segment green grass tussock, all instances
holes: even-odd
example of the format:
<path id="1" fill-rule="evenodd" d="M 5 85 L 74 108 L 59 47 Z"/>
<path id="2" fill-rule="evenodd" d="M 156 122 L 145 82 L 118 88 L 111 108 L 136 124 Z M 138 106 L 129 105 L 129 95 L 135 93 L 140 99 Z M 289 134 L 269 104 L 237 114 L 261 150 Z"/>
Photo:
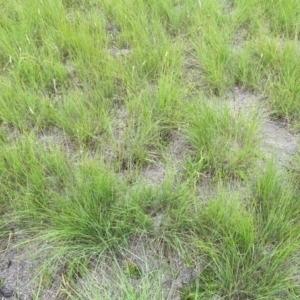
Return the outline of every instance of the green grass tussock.
<path id="1" fill-rule="evenodd" d="M 238 176 L 242 177 L 249 167 L 253 165 L 258 154 L 259 139 L 257 130 L 258 128 L 259 120 L 254 112 L 248 116 L 240 112 L 232 112 L 226 104 L 219 103 L 216 101 L 207 101 L 203 100 L 190 108 L 187 113 L 191 117 L 185 130 L 188 141 L 194 149 L 196 160 L 202 159 L 203 168 L 214 173 L 218 173 L 226 175 Z"/>
<path id="2" fill-rule="evenodd" d="M 294 259 L 299 249 L 297 229 L 299 222 L 296 217 L 291 223 L 290 218 L 281 211 L 275 216 L 278 204 L 270 201 L 268 211 L 264 216 L 259 212 L 246 207 L 240 197 L 234 197 L 225 193 L 209 202 L 206 208 L 198 213 L 195 227 L 199 236 L 195 239 L 195 243 L 198 248 L 205 256 L 206 265 L 203 271 L 191 286 L 183 291 L 185 299 L 207 299 L 215 295 L 228 299 L 269 299 L 281 296 L 286 297 L 291 296 L 291 290 L 297 286 L 294 282 L 294 268 L 287 267 Z M 257 186 L 257 194 L 253 196 L 253 201 L 258 201 L 262 186 L 267 189 L 269 177 L 276 176 L 273 168 L 269 167 L 258 181 Z M 285 232 L 285 239 L 281 236 L 271 236 L 275 233 L 280 234 L 280 230 L 288 229 L 289 233 Z M 299 210 L 299 203 L 294 204 Z M 294 227 L 297 238 L 293 233 Z M 281 205 L 290 205 L 288 202 Z M 288 187 L 284 192 L 289 192 Z M 279 223 L 277 218 L 281 218 Z"/>

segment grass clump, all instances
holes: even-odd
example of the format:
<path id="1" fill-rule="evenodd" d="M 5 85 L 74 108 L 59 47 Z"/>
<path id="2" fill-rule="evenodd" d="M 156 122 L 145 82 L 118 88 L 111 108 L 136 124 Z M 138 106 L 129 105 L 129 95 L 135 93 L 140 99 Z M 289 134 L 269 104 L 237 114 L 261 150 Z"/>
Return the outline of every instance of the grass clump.
<path id="1" fill-rule="evenodd" d="M 122 198 L 116 188 L 116 178 L 109 176 L 108 170 L 101 167 L 93 167 L 88 163 L 78 169 L 73 188 L 69 191 L 70 195 L 67 199 L 64 197 L 56 197 L 56 204 L 58 210 L 53 210 L 52 226 L 49 229 L 48 239 L 55 238 L 65 242 L 65 237 L 71 237 L 76 248 L 78 240 L 83 247 L 88 249 L 97 247 L 100 252 L 106 249 L 117 245 L 127 240 L 131 234 L 144 230 L 151 229 L 151 224 L 148 218 L 136 207 L 131 203 L 130 199 Z M 74 207 L 70 212 L 70 206 Z"/>
<path id="2" fill-rule="evenodd" d="M 258 231 L 260 232 L 261 236 L 265 243 L 276 245 L 290 241 L 299 238 L 299 214 L 300 204 L 298 190 L 293 179 L 286 180 L 286 174 L 277 174 L 275 164 L 269 163 L 264 172 L 262 177 L 258 178 L 254 185 L 253 200 L 254 209 L 257 217 L 256 219 Z"/>
<path id="3" fill-rule="evenodd" d="M 27 139 L 22 141 L 21 145 L 14 145 L 9 153 L 2 153 L 1 161 L 2 183 L 8 194 L 11 206 L 16 210 L 16 218 L 34 233 L 42 233 L 42 237 L 48 241 L 65 244 L 66 240 L 70 248 L 82 246 L 80 252 L 97 248 L 99 252 L 117 245 L 125 241 L 134 233 L 152 228 L 146 215 L 126 197 L 126 192 L 122 197 L 122 189 L 118 178 L 100 161 L 96 163 L 87 159 L 83 160 L 75 169 L 71 168 L 71 162 L 67 160 L 64 153 L 56 149 L 48 151 Z M 7 164 L 10 168 L 6 169 Z"/>
<path id="4" fill-rule="evenodd" d="M 275 190 L 271 189 L 269 184 L 276 178 L 276 171 L 269 165 L 266 170 L 257 181 L 252 199 L 255 204 L 263 194 L 272 193 L 272 201 L 270 197 L 264 214 L 247 206 L 241 195 L 232 196 L 223 192 L 216 198 L 209 201 L 206 207 L 198 212 L 195 228 L 199 236 L 195 241 L 198 248 L 203 255 L 203 259 L 206 264 L 203 270 L 193 284 L 183 290 L 183 299 L 210 299 L 210 297 L 217 296 L 223 299 L 267 299 L 279 297 L 284 297 L 293 299 L 296 286 L 294 268 L 290 266 L 295 261 L 299 246 L 299 235 L 298 231 L 299 221 L 296 216 L 299 210 L 299 202 L 296 195 L 290 198 L 290 187 L 281 187 L 282 192 L 278 194 Z M 262 221 L 264 225 L 260 226 Z M 282 209 L 281 205 L 286 208 Z"/>
<path id="5" fill-rule="evenodd" d="M 182 113 L 179 109 L 183 104 L 184 91 L 178 87 L 181 75 L 176 73 L 167 74 L 163 72 L 156 82 L 151 83 L 146 83 L 142 90 L 137 93 L 133 91 L 126 97 L 120 106 L 116 108 L 116 113 L 121 112 L 121 117 L 116 118 L 112 134 L 114 143 L 113 150 L 115 151 L 117 160 L 121 168 L 125 169 L 129 169 L 133 166 L 140 168 L 150 162 L 157 161 L 170 141 L 171 136 L 173 131 L 179 128 L 182 118 Z"/>
<path id="6" fill-rule="evenodd" d="M 295 183 L 296 186 L 299 187 L 300 181 L 300 158 L 299 151 L 298 151 L 295 156 L 288 170 Z"/>
<path id="7" fill-rule="evenodd" d="M 255 114 L 248 115 L 238 112 L 232 112 L 226 104 L 213 101 L 212 102 L 203 100 L 193 106 L 188 110 L 189 122 L 185 130 L 187 138 L 194 151 L 195 160 L 199 162 L 201 158 L 202 169 L 214 173 L 218 173 L 224 175 L 243 177 L 255 161 L 258 151 L 259 140 L 257 134 L 258 120 Z"/>
<path id="8" fill-rule="evenodd" d="M 208 90 L 213 94 L 222 95 L 227 88 L 233 84 L 231 73 L 232 71 L 232 49 L 230 46 L 230 42 L 232 38 L 233 31 L 229 25 L 230 19 L 226 14 L 221 13 L 224 9 L 223 5 L 219 1 L 201 2 L 201 6 L 195 15 L 194 23 L 197 27 L 192 29 L 193 42 L 195 51 L 196 52 L 195 57 L 198 61 L 202 71 L 200 77 L 204 80 Z M 210 16 L 214 16 L 211 20 Z"/>

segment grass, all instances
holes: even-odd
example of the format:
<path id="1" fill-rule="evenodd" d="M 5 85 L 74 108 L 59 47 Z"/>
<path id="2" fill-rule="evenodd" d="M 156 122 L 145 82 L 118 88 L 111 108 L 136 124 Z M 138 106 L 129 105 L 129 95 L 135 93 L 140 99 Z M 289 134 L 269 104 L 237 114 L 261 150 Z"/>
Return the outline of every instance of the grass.
<path id="1" fill-rule="evenodd" d="M 201 252 L 206 253 L 207 265 L 194 284 L 192 290 L 187 294 L 186 299 L 208 299 L 216 294 L 226 299 L 274 299 L 278 297 L 289 297 L 293 288 L 291 279 L 295 271 L 293 267 L 287 268 L 287 264 L 291 264 L 298 251 L 297 243 L 299 228 L 299 206 L 298 195 L 290 185 L 283 186 L 283 178 L 276 174 L 275 165 L 269 164 L 264 172 L 254 185 L 252 193 L 249 197 L 248 203 L 243 203 L 241 195 L 233 196 L 223 193 L 207 205 L 204 210 L 199 211 L 197 222 L 197 230 L 200 237 L 195 239 L 195 243 Z M 252 203 L 252 209 L 246 206 Z M 284 208 L 289 207 L 288 212 Z"/>
<path id="2" fill-rule="evenodd" d="M 257 136 L 258 121 L 255 112 L 247 116 L 247 115 L 240 112 L 232 112 L 227 105 L 211 100 L 208 102 L 207 100 L 197 102 L 185 113 L 191 117 L 186 129 L 186 135 L 190 145 L 194 148 L 196 161 L 203 157 L 203 170 L 208 169 L 215 173 L 219 172 L 228 176 L 233 175 L 242 177 L 247 168 L 253 166 L 258 153 L 259 138 Z"/>
<path id="3" fill-rule="evenodd" d="M 287 169 L 280 169 L 277 157 L 265 158 L 263 152 L 265 114 L 242 103 L 244 99 L 228 99 L 233 90 L 258 96 L 274 122 L 283 119 L 292 135 L 298 131 L 300 122 L 299 90 L 300 58 L 299 52 L 300 2 L 295 0 L 187 1 L 156 0 L 150 4 L 145 0 L 105 1 L 94 0 L 0 1 L 3 14 L 0 19 L 0 234 L 4 258 L 7 244 L 15 241 L 13 246 L 35 245 L 35 251 L 46 259 L 32 284 L 34 299 L 46 299 L 46 291 L 59 282 L 56 287 L 65 299 L 198 299 L 299 299 L 297 256 L 299 252 L 299 156 L 297 152 Z M 181 272 L 192 274 L 187 280 Z M 138 240 L 140 247 L 131 249 Z M 102 288 L 96 283 L 102 278 Z"/>

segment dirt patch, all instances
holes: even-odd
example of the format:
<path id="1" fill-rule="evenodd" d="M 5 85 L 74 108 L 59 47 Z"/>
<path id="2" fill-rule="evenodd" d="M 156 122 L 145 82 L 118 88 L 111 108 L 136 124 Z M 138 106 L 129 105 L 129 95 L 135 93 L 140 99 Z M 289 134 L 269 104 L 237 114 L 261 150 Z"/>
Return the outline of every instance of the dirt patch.
<path id="1" fill-rule="evenodd" d="M 110 48 L 108 49 L 108 53 L 115 58 L 129 55 L 131 52 L 131 50 L 129 49 L 119 49 L 115 47 L 114 48 Z"/>
<path id="2" fill-rule="evenodd" d="M 272 120 L 269 109 L 266 103 L 266 99 L 262 95 L 253 94 L 240 88 L 236 87 L 231 94 L 228 95 L 229 104 L 233 109 L 249 113 L 254 111 L 260 116 L 261 124 L 258 134 L 261 139 L 261 145 L 260 149 L 264 160 L 273 159 L 277 162 L 279 170 L 285 167 L 288 167 L 293 157 L 298 152 L 299 135 L 292 132 L 284 121 L 280 120 Z"/>
<path id="3" fill-rule="evenodd" d="M 119 27 L 114 22 L 110 21 L 108 23 L 107 21 L 106 29 L 111 39 L 111 42 L 114 43 L 116 42 L 117 38 L 121 31 Z"/>
<path id="4" fill-rule="evenodd" d="M 48 149 L 52 147 L 58 148 L 64 151 L 70 158 L 73 157 L 77 156 L 79 154 L 83 154 L 83 149 L 79 149 L 77 144 L 76 142 L 71 140 L 65 132 L 61 129 L 57 127 L 51 127 L 46 130 L 37 132 L 36 135 L 41 145 L 47 149 Z"/>
<path id="5" fill-rule="evenodd" d="M 265 99 L 262 95 L 250 92 L 240 87 L 234 87 L 232 91 L 227 94 L 224 98 L 228 101 L 229 106 L 233 109 L 238 110 L 248 111 L 259 110 L 259 112 L 264 118 L 268 118 L 267 108 L 265 105 Z"/>
<path id="6" fill-rule="evenodd" d="M 171 137 L 170 142 L 164 152 L 162 161 L 156 163 L 152 163 L 145 167 L 142 171 L 141 175 L 145 180 L 147 184 L 153 187 L 157 187 L 161 183 L 162 183 L 166 175 L 166 170 L 175 170 L 179 174 L 183 166 L 183 162 L 186 154 L 189 149 L 189 146 L 185 140 L 182 134 L 178 132 L 174 132 Z"/>
<path id="7" fill-rule="evenodd" d="M 2 286 L 1 291 L 6 292 L 1 294 L 2 299 L 21 300 L 30 300 L 39 295 L 39 299 L 46 300 L 59 299 L 60 294 L 59 283 L 54 284 L 48 288 L 41 289 L 39 285 L 39 268 L 45 259 L 32 254 L 38 250 L 31 246 L 24 246 L 16 248 L 11 248 L 0 252 L 0 278 L 2 281 Z M 19 241 L 11 241 L 15 244 Z"/>
<path id="8" fill-rule="evenodd" d="M 12 125 L 4 122 L 0 120 L 0 141 L 4 141 L 9 144 L 17 141 L 20 141 L 22 133 L 21 132 L 21 131 Z"/>
<path id="9" fill-rule="evenodd" d="M 182 163 L 185 157 L 186 152 L 190 149 L 189 145 L 180 132 L 175 132 L 172 136 L 171 140 L 166 150 L 165 155 L 171 159 L 175 165 L 180 166 Z"/>
<path id="10" fill-rule="evenodd" d="M 142 170 L 142 175 L 145 180 L 147 184 L 153 187 L 157 187 L 160 183 L 162 183 L 164 178 L 165 172 L 165 168 L 163 164 L 156 164 L 152 163 Z"/>
<path id="11" fill-rule="evenodd" d="M 298 151 L 299 136 L 291 132 L 288 128 L 284 122 L 268 120 L 263 126 L 262 130 L 263 140 L 261 147 L 261 150 L 267 159 L 270 158 L 274 158 L 278 165 L 278 169 L 288 168 L 293 157 Z"/>
<path id="12" fill-rule="evenodd" d="M 232 48 L 235 55 L 241 53 L 245 48 L 247 42 L 247 38 L 248 32 L 245 28 L 241 28 L 237 30 L 234 36 L 232 41 L 233 47 L 234 48 Z"/>

